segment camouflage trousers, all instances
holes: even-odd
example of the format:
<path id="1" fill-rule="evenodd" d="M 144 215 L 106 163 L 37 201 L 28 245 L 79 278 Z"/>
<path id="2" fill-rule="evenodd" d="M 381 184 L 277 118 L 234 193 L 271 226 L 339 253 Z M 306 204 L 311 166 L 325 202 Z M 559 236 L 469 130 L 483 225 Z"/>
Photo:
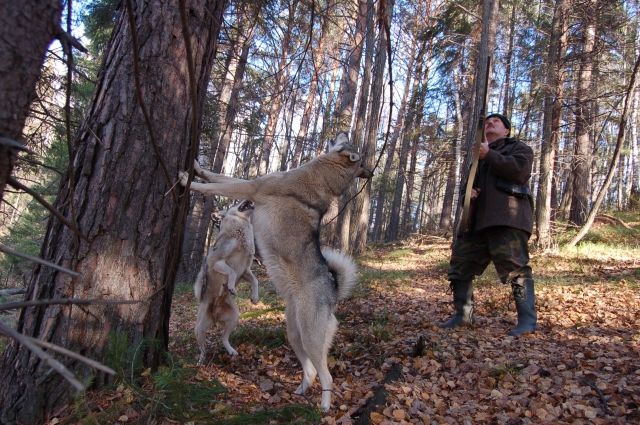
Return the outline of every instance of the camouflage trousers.
<path id="1" fill-rule="evenodd" d="M 476 276 L 481 275 L 489 264 L 492 261 L 502 283 L 509 283 L 518 278 L 532 278 L 532 273 L 529 263 L 528 241 L 529 237 L 528 233 L 522 230 L 503 226 L 497 226 L 484 229 L 478 232 L 469 233 L 457 238 L 453 246 L 448 275 L 450 281 L 455 280 L 471 280 Z"/>

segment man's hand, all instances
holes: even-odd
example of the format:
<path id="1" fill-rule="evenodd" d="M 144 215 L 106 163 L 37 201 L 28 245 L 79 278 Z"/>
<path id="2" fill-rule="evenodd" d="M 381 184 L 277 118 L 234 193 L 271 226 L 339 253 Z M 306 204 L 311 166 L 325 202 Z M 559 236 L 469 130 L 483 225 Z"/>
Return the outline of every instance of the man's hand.
<path id="1" fill-rule="evenodd" d="M 486 140 L 480 144 L 479 153 L 479 159 L 484 159 L 489 151 L 489 149 L 490 151 L 489 144 Z"/>
<path id="2" fill-rule="evenodd" d="M 480 188 L 472 188 L 471 197 L 472 200 L 476 199 L 479 195 L 481 190 Z"/>

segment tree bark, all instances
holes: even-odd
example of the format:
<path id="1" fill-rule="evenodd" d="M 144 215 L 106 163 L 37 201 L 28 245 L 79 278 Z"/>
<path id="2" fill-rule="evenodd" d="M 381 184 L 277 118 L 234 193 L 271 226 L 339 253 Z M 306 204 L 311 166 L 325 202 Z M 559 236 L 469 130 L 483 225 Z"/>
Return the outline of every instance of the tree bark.
<path id="1" fill-rule="evenodd" d="M 388 38 L 384 26 L 390 24 L 391 9 L 394 3 L 383 1 L 380 6 L 383 16 L 379 16 L 378 43 L 373 69 L 373 79 L 371 87 L 372 98 L 367 123 L 367 128 L 362 151 L 364 166 L 371 170 L 375 165 L 376 142 L 380 123 L 381 106 L 384 95 L 384 79 L 387 56 L 387 48 Z M 350 227 L 349 240 L 354 241 L 351 252 L 357 255 L 365 251 L 369 225 L 371 190 L 371 179 L 368 179 L 361 193 L 356 197 L 353 215 Z M 363 96 L 363 103 L 367 98 Z M 347 244 L 348 240 L 342 243 Z M 343 236 L 347 233 L 343 231 Z"/>
<path id="2" fill-rule="evenodd" d="M 577 85 L 575 115 L 576 122 L 575 127 L 576 141 L 573 162 L 573 189 L 569 220 L 573 223 L 579 225 L 584 224 L 588 213 L 591 196 L 591 180 L 592 150 L 590 134 L 592 117 L 590 92 L 592 85 L 592 74 L 593 70 L 596 38 L 596 14 L 598 0 L 589 0 L 585 3 L 584 18 L 584 26 L 582 40 L 582 54 L 577 79 Z"/>
<path id="3" fill-rule="evenodd" d="M 77 150 L 72 160 L 76 182 L 63 181 L 55 206 L 67 216 L 73 207 L 78 212 L 77 223 L 86 240 L 79 238 L 54 218 L 49 221 L 41 253 L 43 258 L 81 273 L 74 279 L 48 268 L 36 267 L 28 290 L 27 299 L 66 298 L 141 300 L 139 304 L 117 306 L 97 305 L 84 307 L 55 305 L 23 309 L 18 324 L 18 331 L 101 360 L 111 348 L 109 344 L 111 335 L 120 334 L 144 366 L 157 367 L 168 345 L 169 316 L 187 209 L 186 192 L 173 186 L 179 170 L 189 167 L 197 146 L 189 146 L 188 140 L 197 140 L 199 116 L 215 51 L 225 0 L 190 0 L 183 15 L 177 2 L 138 0 L 133 8 L 137 37 L 141 43 L 137 52 L 140 89 L 149 120 L 144 117 L 137 96 L 132 33 L 127 12 L 120 13 L 107 49 L 93 100 L 77 138 Z M 4 423 L 42 423 L 48 413 L 69 401 L 72 392 L 65 381 L 26 349 L 13 343 L 5 351 L 0 372 L 3 387 L 0 391 L 0 421 Z M 82 380 L 90 379 L 94 372 L 79 364 L 69 364 L 70 369 Z M 189 30 L 193 68 L 186 64 L 187 51 L 183 32 Z M 97 387 L 105 382 L 104 376 L 94 376 L 93 381 Z M 193 89 L 197 92 L 194 111 L 190 97 Z M 182 16 L 189 20 L 182 26 Z"/>
<path id="4" fill-rule="evenodd" d="M 30 105 L 36 95 L 36 84 L 39 79 L 47 48 L 60 31 L 60 18 L 63 6 L 61 0 L 27 0 L 19 2 L 6 0 L 0 0 L 0 81 L 0 137 L 18 141 L 22 138 L 22 132 L 29 110 Z M 0 203 L 3 198 L 5 186 L 13 168 L 16 150 L 0 142 Z"/>
<path id="5" fill-rule="evenodd" d="M 547 79 L 544 100 L 544 110 L 542 143 L 540 161 L 540 171 L 539 184 L 536 205 L 536 227 L 537 245 L 545 250 L 551 246 L 551 228 L 550 224 L 552 212 L 552 195 L 553 171 L 555 167 L 555 158 L 560 136 L 560 124 L 564 91 L 561 58 L 565 55 L 567 38 L 566 33 L 567 0 L 556 0 L 554 10 L 549 49 L 547 59 Z"/>
<path id="6" fill-rule="evenodd" d="M 448 171 L 442 209 L 438 228 L 445 231 L 450 231 L 452 225 L 453 200 L 458 198 L 456 195 L 457 184 L 459 181 L 461 162 L 461 146 L 464 136 L 464 130 L 462 111 L 462 107 L 460 97 L 460 89 L 454 87 L 452 91 L 453 93 L 453 100 L 455 112 L 455 136 L 450 147 L 448 166 Z M 454 72 L 454 79 L 457 87 L 461 87 L 459 73 L 456 69 Z"/>

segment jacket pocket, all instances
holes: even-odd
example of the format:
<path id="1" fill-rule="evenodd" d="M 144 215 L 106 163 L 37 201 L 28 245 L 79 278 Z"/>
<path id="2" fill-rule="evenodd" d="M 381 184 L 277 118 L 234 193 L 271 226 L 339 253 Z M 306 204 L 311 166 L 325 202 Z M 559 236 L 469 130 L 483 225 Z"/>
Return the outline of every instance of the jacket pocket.
<path id="1" fill-rule="evenodd" d="M 496 182 L 496 188 L 501 191 L 513 196 L 520 198 L 532 198 L 531 191 L 527 185 L 520 185 L 499 177 L 497 177 Z"/>

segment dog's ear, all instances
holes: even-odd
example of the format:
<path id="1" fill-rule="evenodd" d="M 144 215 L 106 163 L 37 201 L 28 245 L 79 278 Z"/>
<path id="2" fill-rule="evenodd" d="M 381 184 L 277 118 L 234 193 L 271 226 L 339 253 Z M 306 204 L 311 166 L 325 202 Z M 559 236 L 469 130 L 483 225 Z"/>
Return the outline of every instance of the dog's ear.
<path id="1" fill-rule="evenodd" d="M 347 134 L 342 132 L 337 135 L 335 139 L 329 141 L 328 146 L 327 152 L 341 152 L 349 142 Z"/>

